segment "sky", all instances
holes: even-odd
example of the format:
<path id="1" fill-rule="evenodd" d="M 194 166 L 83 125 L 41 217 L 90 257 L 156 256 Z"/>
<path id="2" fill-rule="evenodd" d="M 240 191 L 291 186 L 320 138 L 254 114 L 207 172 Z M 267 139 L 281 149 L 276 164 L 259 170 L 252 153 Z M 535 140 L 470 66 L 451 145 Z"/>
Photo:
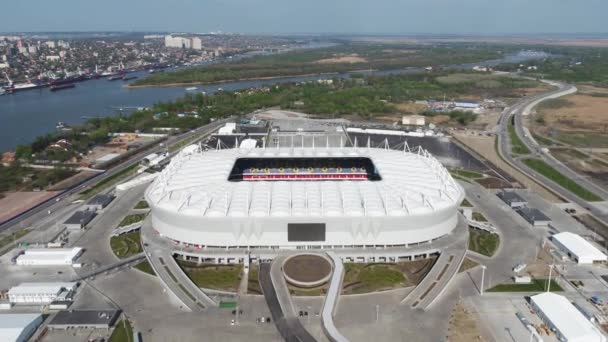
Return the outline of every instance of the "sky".
<path id="1" fill-rule="evenodd" d="M 301 33 L 402 34 L 473 34 L 480 35 L 546 33 L 608 33 L 608 21 L 604 21 L 608 8 L 608 0 L 364 0 L 116 0 L 5 0 L 0 8 L 0 32 L 43 31 L 140 31 L 197 32 L 221 31 L 239 33 L 273 33 L 278 34 Z"/>

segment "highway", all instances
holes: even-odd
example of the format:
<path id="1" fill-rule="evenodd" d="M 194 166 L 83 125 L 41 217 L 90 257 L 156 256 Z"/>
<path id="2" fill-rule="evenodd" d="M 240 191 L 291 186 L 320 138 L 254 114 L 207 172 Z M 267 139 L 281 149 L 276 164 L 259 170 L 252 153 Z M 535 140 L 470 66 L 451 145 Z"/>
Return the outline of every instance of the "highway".
<path id="1" fill-rule="evenodd" d="M 498 151 L 502 158 L 549 189 L 571 202 L 575 203 L 586 209 L 594 216 L 605 223 L 608 223 L 608 212 L 604 209 L 586 201 L 562 187 L 558 184 L 525 165 L 519 158 L 515 157 L 511 154 L 508 126 L 511 117 L 514 117 L 515 129 L 516 133 L 523 143 L 529 148 L 532 153 L 540 158 L 553 168 L 604 199 L 608 199 L 608 192 L 585 177 L 577 173 L 560 162 L 548 153 L 542 151 L 538 144 L 522 125 L 522 116 L 529 113 L 533 107 L 542 101 L 567 95 L 577 91 L 576 87 L 565 83 L 550 81 L 543 81 L 546 83 L 556 87 L 556 89 L 537 95 L 525 98 L 516 104 L 504 110 L 499 120 Z"/>
<path id="2" fill-rule="evenodd" d="M 179 143 L 196 135 L 204 136 L 212 132 L 225 122 L 227 119 L 219 120 L 212 123 L 179 135 L 170 137 L 161 143 L 166 146 L 161 146 L 160 143 L 154 147 L 142 151 L 134 155 L 124 162 L 72 188 L 67 190 L 58 196 L 50 199 L 27 211 L 13 218 L 8 220 L 0 225 L 0 233 L 18 224 L 22 227 L 26 227 L 41 220 L 47 216 L 49 211 L 54 213 L 70 205 L 73 201 L 77 199 L 75 195 L 105 179 L 114 175 L 131 166 L 140 162 L 142 158 L 151 153 L 159 152 L 163 151 L 166 147 Z M 177 151 L 170 154 L 171 158 Z"/>

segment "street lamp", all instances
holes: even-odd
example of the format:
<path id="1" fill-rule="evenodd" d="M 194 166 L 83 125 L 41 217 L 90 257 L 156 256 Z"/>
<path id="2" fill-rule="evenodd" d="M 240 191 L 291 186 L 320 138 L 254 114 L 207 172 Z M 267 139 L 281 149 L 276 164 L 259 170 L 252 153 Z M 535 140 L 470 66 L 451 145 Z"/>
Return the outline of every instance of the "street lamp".
<path id="1" fill-rule="evenodd" d="M 484 286 L 485 271 L 487 267 L 485 265 L 481 265 L 482 269 L 481 283 L 480 286 L 480 295 L 483 296 Z"/>

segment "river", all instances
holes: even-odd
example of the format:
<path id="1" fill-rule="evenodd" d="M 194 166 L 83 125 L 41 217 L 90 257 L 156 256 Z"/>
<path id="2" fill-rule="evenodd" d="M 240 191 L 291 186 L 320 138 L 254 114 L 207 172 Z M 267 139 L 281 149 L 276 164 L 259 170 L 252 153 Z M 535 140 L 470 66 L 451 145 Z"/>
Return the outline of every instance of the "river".
<path id="1" fill-rule="evenodd" d="M 77 83 L 75 88 L 52 92 L 47 88 L 18 92 L 13 94 L 0 96 L 0 151 L 12 150 L 16 145 L 32 142 L 37 136 L 52 132 L 59 121 L 74 124 L 82 123 L 86 117 L 118 115 L 118 107 L 147 107 L 159 102 L 169 101 L 180 97 L 187 93 L 186 86 L 142 88 L 130 89 L 124 87 L 124 81 L 109 81 L 104 78 Z M 219 88 L 226 90 L 233 90 L 285 82 L 295 82 L 340 77 L 344 78 L 351 77 L 351 72 L 331 75 L 321 75 L 301 77 L 287 77 L 263 80 L 228 82 L 209 85 L 198 85 L 196 91 L 215 92 Z M 537 53 L 521 53 L 507 56 L 503 59 L 478 63 L 446 66 L 450 69 L 469 69 L 476 65 L 491 66 L 506 62 L 519 62 L 533 59 L 546 58 L 547 54 Z M 409 68 L 405 69 L 367 72 L 357 72 L 357 74 L 367 74 L 382 75 L 420 72 L 424 68 Z M 147 72 L 137 72 L 129 75 L 145 77 Z"/>

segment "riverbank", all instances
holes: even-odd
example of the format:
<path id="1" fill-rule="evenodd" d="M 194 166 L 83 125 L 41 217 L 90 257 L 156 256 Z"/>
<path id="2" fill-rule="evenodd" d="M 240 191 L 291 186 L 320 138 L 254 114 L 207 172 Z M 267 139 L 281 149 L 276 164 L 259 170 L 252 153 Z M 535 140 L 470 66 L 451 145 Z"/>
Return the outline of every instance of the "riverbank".
<path id="1" fill-rule="evenodd" d="M 364 69 L 360 70 L 354 70 L 343 72 L 314 73 L 304 74 L 294 74 L 277 76 L 259 77 L 246 78 L 228 79 L 206 82 L 180 82 L 161 84 L 155 84 L 133 85 L 129 84 L 123 86 L 124 88 L 131 89 L 152 88 L 165 87 L 176 87 L 198 85 L 210 85 L 234 82 L 244 82 L 257 81 L 272 80 L 288 78 L 310 77 L 319 76 L 325 76 L 345 74 L 366 73 L 378 71 L 377 69 Z"/>

